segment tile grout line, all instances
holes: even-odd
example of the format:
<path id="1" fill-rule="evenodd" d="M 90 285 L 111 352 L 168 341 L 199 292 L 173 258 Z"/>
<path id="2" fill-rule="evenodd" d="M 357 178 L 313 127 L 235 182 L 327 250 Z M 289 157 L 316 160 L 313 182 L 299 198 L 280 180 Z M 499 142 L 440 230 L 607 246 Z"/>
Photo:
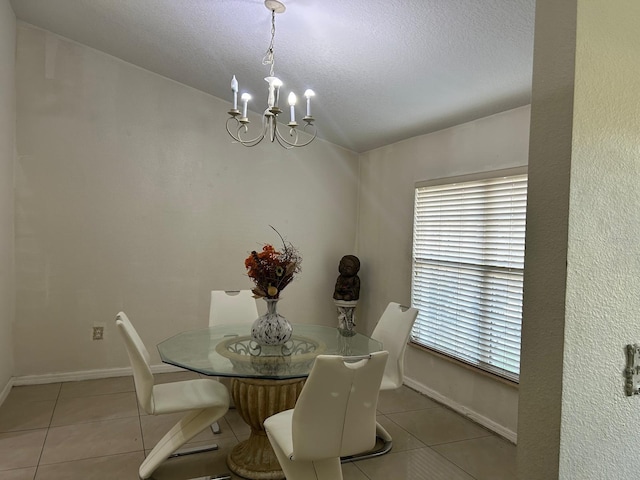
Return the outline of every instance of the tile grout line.
<path id="1" fill-rule="evenodd" d="M 425 447 L 429 447 L 430 446 L 421 440 L 416 436 L 407 430 L 391 418 L 385 415 L 384 414 L 385 419 L 392 423 L 393 424 L 398 428 L 400 429 L 412 438 L 414 439 L 425 446 Z M 419 448 L 423 448 L 421 447 L 416 447 Z"/>
<path id="2" fill-rule="evenodd" d="M 361 472 L 367 480 L 372 480 L 371 477 L 370 477 L 359 467 L 358 462 L 352 462 L 353 465 L 354 463 L 357 469 L 357 470 Z"/>
<path id="3" fill-rule="evenodd" d="M 142 418 L 141 411 L 141 407 L 136 395 L 136 402 L 138 413 L 138 424 L 142 449 L 143 457 L 146 458 L 146 448 L 144 436 L 142 427 L 141 416 Z"/>
<path id="4" fill-rule="evenodd" d="M 459 469 L 470 477 L 475 480 L 478 480 L 478 478 L 469 472 L 464 468 L 460 465 L 454 461 L 448 458 L 436 450 L 430 447 L 433 452 L 446 461 L 450 463 Z M 455 442 L 448 442 L 451 443 L 457 443 Z"/>
<path id="5" fill-rule="evenodd" d="M 61 392 L 62 388 L 62 384 L 61 382 L 57 393 L 53 409 L 52 410 L 48 425 L 46 429 L 45 437 L 43 441 L 42 447 L 36 464 L 33 479 L 34 480 L 37 478 L 38 471 L 40 467 L 40 464 L 46 443 L 49 434 L 55 411 L 57 407 Z"/>

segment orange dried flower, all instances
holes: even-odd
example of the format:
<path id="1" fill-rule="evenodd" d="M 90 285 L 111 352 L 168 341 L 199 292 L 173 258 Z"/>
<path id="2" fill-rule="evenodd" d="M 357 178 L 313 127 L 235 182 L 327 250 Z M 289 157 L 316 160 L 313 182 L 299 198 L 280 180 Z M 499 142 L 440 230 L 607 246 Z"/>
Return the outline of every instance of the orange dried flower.
<path id="1" fill-rule="evenodd" d="M 293 279 L 295 274 L 299 273 L 302 259 L 295 247 L 285 241 L 276 229 L 272 227 L 280 237 L 283 243 L 283 251 L 278 251 L 270 244 L 265 244 L 260 252 L 252 251 L 249 256 L 245 259 L 245 265 L 248 276 L 252 279 L 256 286 L 252 291 L 255 297 L 279 298 L 280 293 Z"/>

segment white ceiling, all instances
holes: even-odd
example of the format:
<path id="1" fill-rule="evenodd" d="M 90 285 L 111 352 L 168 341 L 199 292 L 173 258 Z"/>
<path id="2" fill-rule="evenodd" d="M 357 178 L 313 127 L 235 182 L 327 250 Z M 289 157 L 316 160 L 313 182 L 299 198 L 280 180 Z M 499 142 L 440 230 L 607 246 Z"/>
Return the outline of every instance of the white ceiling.
<path id="1" fill-rule="evenodd" d="M 293 90 L 300 96 L 308 87 L 317 92 L 312 109 L 321 137 L 355 151 L 362 152 L 420 134 L 427 133 L 529 103 L 532 71 L 534 0 L 285 0 L 287 11 L 276 16 L 275 72 L 284 83 L 283 93 Z M 270 40 L 270 13 L 260 0 L 10 0 L 17 18 L 221 98 L 231 100 L 230 79 L 235 74 L 242 90 L 253 94 L 253 110 L 261 112 L 266 106 L 266 76 L 269 68 L 261 63 Z"/>

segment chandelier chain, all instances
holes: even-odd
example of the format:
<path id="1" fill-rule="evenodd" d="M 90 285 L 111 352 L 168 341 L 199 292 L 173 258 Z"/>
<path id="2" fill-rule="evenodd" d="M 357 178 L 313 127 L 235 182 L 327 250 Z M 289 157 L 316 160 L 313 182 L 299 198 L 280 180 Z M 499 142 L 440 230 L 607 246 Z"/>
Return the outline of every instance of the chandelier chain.
<path id="1" fill-rule="evenodd" d="M 270 65 L 270 71 L 269 76 L 273 77 L 274 75 L 275 54 L 274 53 L 275 26 L 275 10 L 272 10 L 272 16 L 271 41 L 263 59 L 263 65 Z"/>

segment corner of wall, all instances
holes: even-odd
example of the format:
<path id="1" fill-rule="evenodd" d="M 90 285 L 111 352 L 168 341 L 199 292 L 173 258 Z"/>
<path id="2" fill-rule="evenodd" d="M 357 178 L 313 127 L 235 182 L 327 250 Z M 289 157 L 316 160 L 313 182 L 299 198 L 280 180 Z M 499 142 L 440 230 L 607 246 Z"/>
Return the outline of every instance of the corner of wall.
<path id="1" fill-rule="evenodd" d="M 5 385 L 0 392 L 0 406 L 2 405 L 8 396 L 12 388 L 14 380 L 14 377 L 10 377 L 6 384 Z"/>
<path id="2" fill-rule="evenodd" d="M 16 54 L 16 18 L 8 0 L 0 0 L 0 273 L 0 385 L 3 389 L 0 393 L 0 401 L 4 400 L 11 388 L 14 367 L 12 330 L 15 318 L 15 287 L 16 283 L 15 272 L 15 166 L 17 161 L 16 138 L 16 81 L 15 76 Z"/>

